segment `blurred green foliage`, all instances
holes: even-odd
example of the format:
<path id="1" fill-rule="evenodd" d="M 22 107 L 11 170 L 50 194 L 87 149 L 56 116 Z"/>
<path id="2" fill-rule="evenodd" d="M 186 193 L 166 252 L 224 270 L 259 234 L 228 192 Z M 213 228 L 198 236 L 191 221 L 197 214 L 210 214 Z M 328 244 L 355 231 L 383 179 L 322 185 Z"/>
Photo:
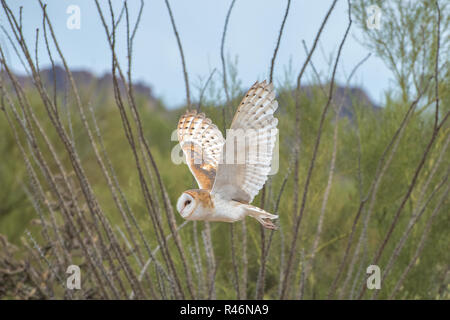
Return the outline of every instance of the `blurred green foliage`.
<path id="1" fill-rule="evenodd" d="M 417 41 L 412 25 L 420 19 L 428 48 L 435 48 L 433 8 L 415 1 L 417 13 L 402 12 L 403 19 L 397 22 L 411 27 L 403 38 L 405 43 L 396 42 L 397 25 L 386 17 L 380 34 L 367 30 L 363 41 L 393 68 L 401 62 L 401 72 L 396 73 L 395 85 L 386 95 L 386 103 L 379 109 L 371 108 L 354 100 L 352 118 L 342 117 L 335 123 L 333 107 L 328 113 L 299 237 L 298 255 L 304 252 L 307 259 L 314 239 L 328 177 L 333 146 L 334 125 L 339 127 L 335 176 L 326 209 L 324 228 L 312 270 L 305 286 L 305 298 L 325 298 L 336 274 L 360 202 L 371 186 L 380 157 L 397 129 L 417 92 L 428 81 L 432 82 L 408 123 L 391 164 L 381 182 L 360 261 L 351 282 L 360 283 L 365 271 L 391 224 L 395 213 L 410 183 L 432 133 L 434 121 L 434 84 L 429 78 L 433 75 L 435 51 L 428 49 L 426 58 L 420 58 L 421 47 L 416 42 L 407 43 L 408 39 Z M 90 88 L 80 88 L 83 102 L 93 108 L 109 156 L 122 188 L 145 234 L 151 239 L 153 230 L 144 204 L 133 157 L 123 131 L 120 116 L 110 91 L 99 92 Z M 5 235 L 18 246 L 26 228 L 37 231 L 32 222 L 38 218 L 32 204 L 27 196 L 29 180 L 11 129 L 3 114 L 0 118 L 0 233 Z M 446 200 L 436 218 L 422 254 L 404 283 L 398 298 L 411 299 L 450 298 L 448 289 L 450 206 Z M 186 109 L 168 110 L 159 103 L 150 105 L 144 96 L 137 95 L 137 104 L 148 141 L 173 205 L 184 190 L 195 187 L 195 183 L 186 165 L 173 165 L 170 153 L 177 142 L 171 140 L 178 118 Z M 73 138 L 85 170 L 103 209 L 113 224 L 124 229 L 122 221 L 94 157 L 71 96 L 66 100 L 61 94 L 58 101 L 62 120 Z M 276 82 L 279 104 L 280 154 L 279 173 L 271 177 L 267 185 L 265 209 L 272 211 L 285 176 L 289 173 L 295 141 L 294 136 L 295 103 L 292 93 L 293 83 L 287 79 Z M 289 251 L 294 218 L 297 213 L 293 211 L 293 180 L 289 178 L 280 203 L 279 211 L 281 231 L 275 232 L 267 263 L 265 298 L 276 298 L 280 276 L 280 258 Z M 319 121 L 326 99 L 318 86 L 311 94 L 301 93 L 301 134 L 299 180 L 301 196 L 317 133 Z M 380 262 L 383 267 L 400 238 L 416 206 L 423 185 L 437 160 L 450 133 L 448 122 L 440 132 L 397 225 Z M 229 225 L 225 223 L 211 223 L 212 237 L 218 268 L 216 283 L 217 298 L 236 298 L 231 274 L 232 266 Z M 381 298 L 386 298 L 413 256 L 427 221 L 438 201 L 437 195 L 430 203 L 411 234 L 390 275 L 383 284 Z M 253 297 L 261 258 L 260 225 L 249 218 L 247 222 L 248 236 L 248 297 Z M 37 93 L 31 88 L 27 88 L 27 95 L 66 168 L 71 168 L 64 149 L 48 119 Z M 217 104 L 220 82 L 212 80 L 201 108 L 222 130 L 222 105 Z M 446 63 L 440 73 L 441 118 L 450 109 L 449 71 Z M 227 125 L 244 91 L 236 74 L 237 66 L 231 63 L 232 110 L 228 112 Z M 427 197 L 446 175 L 450 161 L 450 153 L 448 149 L 426 193 Z M 182 240 L 186 247 L 194 247 L 193 226 L 190 222 L 182 231 Z M 235 223 L 235 230 L 238 259 L 242 257 L 242 223 Z M 355 1 L 355 14 L 363 26 L 365 8 L 362 1 Z M 295 267 L 296 281 L 300 280 L 301 268 Z M 443 37 L 441 47 L 448 47 L 448 38 Z M 443 51 L 441 59 L 448 62 L 448 52 Z M 392 60 L 382 40 L 392 49 Z M 448 16 L 444 16 L 442 29 L 448 25 Z M 426 70 L 417 76 L 413 70 Z M 356 239 L 362 227 L 360 219 Z M 260 204 L 260 194 L 253 203 Z M 184 221 L 177 214 L 177 224 Z M 401 47 L 391 47 L 395 42 Z M 392 34 L 390 38 L 382 34 Z"/>

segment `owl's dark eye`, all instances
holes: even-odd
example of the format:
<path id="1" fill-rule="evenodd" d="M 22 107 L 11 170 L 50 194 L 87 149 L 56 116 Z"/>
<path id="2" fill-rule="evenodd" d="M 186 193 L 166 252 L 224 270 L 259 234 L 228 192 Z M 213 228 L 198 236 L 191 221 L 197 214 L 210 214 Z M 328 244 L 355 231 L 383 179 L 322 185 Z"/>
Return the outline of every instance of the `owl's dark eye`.
<path id="1" fill-rule="evenodd" d="M 188 201 L 185 201 L 184 205 L 185 203 L 185 207 L 186 206 L 190 204 L 191 202 L 191 200 L 186 200 Z"/>

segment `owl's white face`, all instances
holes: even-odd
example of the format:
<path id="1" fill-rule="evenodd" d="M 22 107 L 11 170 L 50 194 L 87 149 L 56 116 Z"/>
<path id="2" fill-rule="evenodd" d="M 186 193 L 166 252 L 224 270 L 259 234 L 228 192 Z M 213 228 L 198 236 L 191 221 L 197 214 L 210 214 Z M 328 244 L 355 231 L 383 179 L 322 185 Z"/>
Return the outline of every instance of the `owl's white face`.
<path id="1" fill-rule="evenodd" d="M 177 202 L 177 209 L 181 216 L 186 219 L 187 218 L 193 213 L 196 207 L 196 201 L 191 195 L 187 193 L 183 193 L 179 198 Z"/>

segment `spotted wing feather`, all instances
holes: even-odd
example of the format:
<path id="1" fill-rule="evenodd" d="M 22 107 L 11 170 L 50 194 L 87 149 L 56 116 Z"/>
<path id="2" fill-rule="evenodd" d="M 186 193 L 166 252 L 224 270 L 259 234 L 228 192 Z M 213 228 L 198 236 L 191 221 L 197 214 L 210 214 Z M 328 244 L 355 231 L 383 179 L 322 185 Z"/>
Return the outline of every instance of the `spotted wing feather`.
<path id="1" fill-rule="evenodd" d="M 238 159 L 240 155 L 245 155 L 244 161 L 238 161 L 230 162 L 225 158 L 219 163 L 215 183 L 211 193 L 220 193 L 222 197 L 237 201 L 251 203 L 265 183 L 268 175 L 270 171 L 274 145 L 276 140 L 278 119 L 273 116 L 278 106 L 273 89 L 273 84 L 264 82 L 257 82 L 252 86 L 243 99 L 238 108 L 230 128 L 224 148 L 224 154 L 229 154 L 228 150 L 232 147 L 234 154 L 234 160 Z M 235 143 L 234 138 L 229 133 L 239 132 L 235 136 L 240 136 L 245 135 L 245 143 Z"/>
<path id="2" fill-rule="evenodd" d="M 186 161 L 200 188 L 202 189 L 211 190 L 216 176 L 216 172 L 223 146 L 225 141 L 219 129 L 214 125 L 210 119 L 205 117 L 204 113 L 197 113 L 195 110 L 186 112 L 179 120 L 177 132 L 179 142 L 186 157 Z"/>

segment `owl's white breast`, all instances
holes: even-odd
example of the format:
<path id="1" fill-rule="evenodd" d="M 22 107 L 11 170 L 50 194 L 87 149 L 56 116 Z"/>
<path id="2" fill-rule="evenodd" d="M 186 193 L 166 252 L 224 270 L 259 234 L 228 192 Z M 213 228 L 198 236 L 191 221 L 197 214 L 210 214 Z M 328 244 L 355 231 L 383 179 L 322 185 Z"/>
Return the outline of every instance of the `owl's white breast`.
<path id="1" fill-rule="evenodd" d="M 241 204 L 235 201 L 232 201 L 221 198 L 219 194 L 210 195 L 214 205 L 212 213 L 208 218 L 209 221 L 217 221 L 232 222 L 240 220 L 244 218 L 246 214 Z"/>

